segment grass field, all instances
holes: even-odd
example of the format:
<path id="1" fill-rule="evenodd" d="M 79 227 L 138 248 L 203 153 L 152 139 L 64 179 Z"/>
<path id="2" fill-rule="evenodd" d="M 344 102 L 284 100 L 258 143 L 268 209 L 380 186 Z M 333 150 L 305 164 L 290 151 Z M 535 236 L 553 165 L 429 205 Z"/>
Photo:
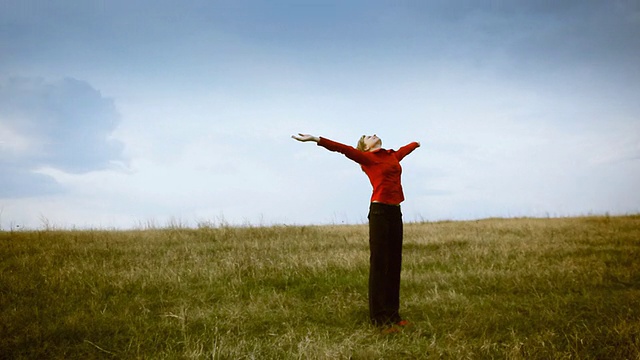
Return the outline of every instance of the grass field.
<path id="1" fill-rule="evenodd" d="M 640 359 L 640 216 L 548 219 L 491 219 L 479 221 L 406 224 L 400 311 L 414 325 L 401 333 L 385 336 L 367 322 L 368 237 L 366 225 L 346 226 L 203 227 L 196 229 L 173 228 L 129 231 L 74 231 L 56 230 L 0 232 L 0 357 L 10 359 L 137 359 L 476 359 Z"/>

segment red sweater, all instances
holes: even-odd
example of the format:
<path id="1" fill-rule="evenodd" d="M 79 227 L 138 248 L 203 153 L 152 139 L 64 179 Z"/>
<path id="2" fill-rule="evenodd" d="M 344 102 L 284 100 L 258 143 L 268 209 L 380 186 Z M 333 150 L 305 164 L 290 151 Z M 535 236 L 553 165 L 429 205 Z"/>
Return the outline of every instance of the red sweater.
<path id="1" fill-rule="evenodd" d="M 404 196 L 401 184 L 401 175 L 402 169 L 400 165 L 400 161 L 419 146 L 417 142 L 413 142 L 398 149 L 397 151 L 393 150 L 380 149 L 372 152 L 364 152 L 350 146 L 321 137 L 317 144 L 331 151 L 340 152 L 350 159 L 360 164 L 370 181 L 373 188 L 373 192 L 371 198 L 371 202 L 376 202 L 395 205 L 399 204 L 404 200 Z"/>

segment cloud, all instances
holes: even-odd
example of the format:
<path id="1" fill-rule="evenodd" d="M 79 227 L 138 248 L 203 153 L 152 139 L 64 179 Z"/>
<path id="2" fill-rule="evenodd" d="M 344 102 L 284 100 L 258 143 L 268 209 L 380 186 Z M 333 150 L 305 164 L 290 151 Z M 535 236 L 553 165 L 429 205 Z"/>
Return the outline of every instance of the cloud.
<path id="1" fill-rule="evenodd" d="M 0 190 L 0 197 L 18 197 L 40 195 L 62 190 L 48 177 L 36 171 L 45 167 L 78 174 L 107 168 L 115 161 L 122 161 L 122 144 L 109 137 L 119 123 L 119 115 L 112 100 L 104 97 L 88 83 L 70 78 L 52 82 L 48 82 L 40 78 L 10 78 L 0 84 L 0 170 L 3 174 Z"/>
<path id="2" fill-rule="evenodd" d="M 254 221 L 263 213 L 267 221 L 301 222 L 366 221 L 366 203 L 371 193 L 367 178 L 347 159 L 289 139 L 290 134 L 303 131 L 351 144 L 362 134 L 374 132 L 383 137 L 385 147 L 397 148 L 412 140 L 422 141 L 423 147 L 405 160 L 406 219 L 471 218 L 508 215 L 583 214 L 589 211 L 634 212 L 640 200 L 635 190 L 640 176 L 638 121 L 640 6 L 630 0 L 541 2 L 515 1 L 398 2 L 328 1 L 319 6 L 297 5 L 288 0 L 210 1 L 198 0 L 177 6 L 169 0 L 72 4 L 69 0 L 48 3 L 26 0 L 0 3 L 0 35 L 0 78 L 29 73 L 51 78 L 91 79 L 91 84 L 71 79 L 53 82 L 32 78 L 0 80 L 0 194 L 7 218 L 25 222 L 39 212 L 57 223 L 120 224 L 127 227 L 132 219 L 180 217 L 190 220 L 224 217 L 231 222 Z M 110 171 L 111 162 L 122 160 L 122 145 L 109 138 L 114 137 L 126 144 L 128 173 Z M 111 99 L 103 97 L 96 88 L 116 98 L 119 116 Z M 34 197 L 66 190 L 56 196 Z"/>

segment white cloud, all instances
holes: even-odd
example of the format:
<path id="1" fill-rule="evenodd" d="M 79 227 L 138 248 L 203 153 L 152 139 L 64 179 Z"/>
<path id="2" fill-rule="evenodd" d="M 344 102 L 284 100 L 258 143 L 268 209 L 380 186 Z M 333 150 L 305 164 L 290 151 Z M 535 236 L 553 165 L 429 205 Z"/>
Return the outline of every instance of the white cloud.
<path id="1" fill-rule="evenodd" d="M 0 118 L 0 160 L 7 162 L 12 160 L 10 159 L 19 159 L 37 152 L 37 146 L 38 142 L 34 139 L 29 137 L 13 128 L 11 124 L 21 121 L 19 120 L 8 120 L 5 118 Z"/>
<path id="2" fill-rule="evenodd" d="M 109 137 L 117 124 L 119 118 L 112 101 L 103 97 L 100 93 L 85 82 L 67 78 L 59 81 L 49 82 L 36 78 L 18 78 L 14 77 L 0 83 L 0 131 L 3 143 L 0 166 L 8 177 L 25 176 L 38 167 L 49 166 L 73 172 L 84 172 L 109 166 L 110 161 L 121 159 L 118 142 Z M 5 187 L 0 191 L 0 195 L 11 196 L 14 189 Z M 35 185 L 34 192 L 38 192 L 36 181 L 24 183 Z M 22 188 L 20 193 L 28 193 L 28 189 Z"/>

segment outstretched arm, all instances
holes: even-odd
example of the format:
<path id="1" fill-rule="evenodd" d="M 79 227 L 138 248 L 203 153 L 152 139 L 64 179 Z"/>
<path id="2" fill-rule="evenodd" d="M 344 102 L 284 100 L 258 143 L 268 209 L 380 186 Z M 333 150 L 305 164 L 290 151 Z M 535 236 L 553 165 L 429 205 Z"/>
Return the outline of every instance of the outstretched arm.
<path id="1" fill-rule="evenodd" d="M 365 152 L 356 149 L 350 146 L 330 140 L 325 138 L 317 137 L 312 135 L 299 133 L 298 135 L 292 135 L 292 138 L 302 142 L 314 142 L 330 151 L 339 152 L 343 154 L 348 158 L 362 165 L 365 165 L 371 163 L 371 161 Z"/>
<path id="2" fill-rule="evenodd" d="M 413 142 L 411 143 L 406 145 L 402 147 L 396 151 L 396 156 L 398 159 L 398 161 L 402 160 L 403 158 L 409 154 L 414 150 L 419 147 L 420 147 L 420 143 L 418 142 Z"/>

